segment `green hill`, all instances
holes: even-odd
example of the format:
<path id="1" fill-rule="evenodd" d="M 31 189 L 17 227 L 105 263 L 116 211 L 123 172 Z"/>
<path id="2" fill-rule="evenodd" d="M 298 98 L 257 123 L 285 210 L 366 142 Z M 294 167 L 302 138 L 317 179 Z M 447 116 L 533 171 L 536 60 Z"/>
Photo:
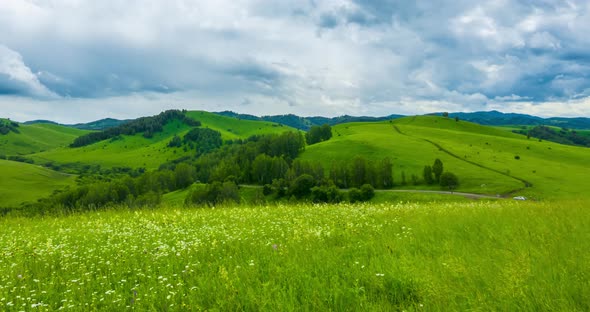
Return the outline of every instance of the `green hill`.
<path id="1" fill-rule="evenodd" d="M 0 160 L 0 172 L 3 172 L 0 176 L 0 207 L 13 207 L 18 206 L 24 202 L 31 202 L 43 197 L 50 195 L 53 191 L 75 184 L 75 176 L 65 174 L 54 171 L 35 165 L 3 160 Z"/>
<path id="2" fill-rule="evenodd" d="M 0 135 L 0 155 L 22 155 L 35 153 L 69 145 L 75 138 L 89 132 L 85 130 L 81 130 L 49 123 L 41 123 L 37 124 L 22 124 L 17 128 L 18 132 L 10 132 L 4 135 Z"/>
<path id="3" fill-rule="evenodd" d="M 169 148 L 168 144 L 175 135 L 182 136 L 192 128 L 179 121 L 173 121 L 165 126 L 162 132 L 155 133 L 152 138 L 146 138 L 139 134 L 131 136 L 124 135 L 79 148 L 73 148 L 65 147 L 33 155 L 32 157 L 36 162 L 79 163 L 98 165 L 105 167 L 130 167 L 134 168 L 143 167 L 150 169 L 156 168 L 163 163 L 185 156 L 192 155 L 192 151 L 179 148 Z M 223 140 L 238 139 L 243 139 L 256 134 L 279 133 L 290 130 L 296 131 L 292 128 L 268 122 L 241 120 L 235 118 L 222 116 L 211 113 L 199 111 L 187 112 L 187 116 L 201 122 L 201 126 L 221 132 Z"/>
<path id="4" fill-rule="evenodd" d="M 333 128 L 334 137 L 329 141 L 309 146 L 303 154 L 303 159 L 320 161 L 328 168 L 333 161 L 351 159 L 357 155 L 376 160 L 389 156 L 394 162 L 394 174 L 398 185 L 401 181 L 401 173 L 404 172 L 408 180 L 412 174 L 421 177 L 423 166 L 432 164 L 435 158 L 439 158 L 444 162 L 445 169 L 457 174 L 461 181 L 460 191 L 493 194 L 502 194 L 515 192 L 536 198 L 545 198 L 583 196 L 590 185 L 586 178 L 590 175 L 590 169 L 587 165 L 587 160 L 590 153 L 588 149 L 535 140 L 527 140 L 524 136 L 511 133 L 504 130 L 463 121 L 457 122 L 453 119 L 431 116 L 401 118 L 390 122 L 368 123 L 353 123 L 338 125 Z M 529 182 L 534 186 L 524 188 Z"/>

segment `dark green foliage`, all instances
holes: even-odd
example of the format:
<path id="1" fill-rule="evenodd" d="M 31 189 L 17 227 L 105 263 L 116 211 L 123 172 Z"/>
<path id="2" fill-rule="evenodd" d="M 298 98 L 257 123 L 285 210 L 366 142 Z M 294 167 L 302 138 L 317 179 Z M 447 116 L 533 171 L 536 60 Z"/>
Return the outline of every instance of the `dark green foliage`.
<path id="1" fill-rule="evenodd" d="M 252 176 L 255 182 L 259 184 L 270 184 L 274 179 L 283 178 L 289 169 L 287 162 L 281 157 L 271 157 L 264 154 L 259 154 L 255 159 L 252 164 Z"/>
<path id="2" fill-rule="evenodd" d="M 313 201 L 319 203 L 321 202 L 326 203 L 338 203 L 342 201 L 343 197 L 341 192 L 336 186 L 332 185 L 330 186 L 316 186 L 311 189 L 311 196 Z"/>
<path id="3" fill-rule="evenodd" d="M 432 167 L 432 172 L 434 175 L 434 182 L 437 183 L 440 181 L 440 177 L 444 170 L 443 164 L 441 160 L 437 158 L 434 162 L 434 163 Z"/>
<path id="4" fill-rule="evenodd" d="M 191 185 L 195 182 L 196 175 L 196 171 L 195 167 L 185 163 L 181 163 L 176 166 L 175 171 L 175 177 L 176 187 L 180 189 L 185 188 Z"/>
<path id="5" fill-rule="evenodd" d="M 329 171 L 329 179 L 333 181 L 335 185 L 341 188 L 355 187 L 359 187 L 364 184 L 370 184 L 379 189 L 388 189 L 394 186 L 392 167 L 393 169 L 393 164 L 389 158 L 385 158 L 377 162 L 368 162 L 363 156 L 357 156 L 350 162 L 333 162 Z"/>
<path id="6" fill-rule="evenodd" d="M 81 136 L 74 140 L 70 147 L 80 147 L 93 144 L 97 142 L 113 138 L 122 135 L 134 135 L 138 133 L 143 133 L 143 137 L 150 138 L 156 133 L 161 132 L 166 124 L 174 120 L 179 120 L 190 126 L 200 126 L 200 122 L 194 120 L 186 116 L 185 115 L 186 111 L 174 110 L 169 110 L 152 117 L 145 117 L 137 119 L 121 125 L 98 132 L 94 132 Z"/>
<path id="7" fill-rule="evenodd" d="M 0 119 L 0 135 L 5 135 L 11 132 L 18 133 L 19 133 L 18 126 L 19 128 L 19 124 L 16 122 L 11 121 L 7 119 Z"/>
<path id="8" fill-rule="evenodd" d="M 426 184 L 430 184 L 429 185 L 434 183 L 434 179 L 432 173 L 432 167 L 430 166 L 425 166 L 423 172 L 423 178 Z"/>
<path id="9" fill-rule="evenodd" d="M 354 187 L 359 187 L 367 182 L 368 182 L 367 175 L 367 163 L 365 158 L 358 156 L 352 160 L 350 165 L 348 174 L 350 183 L 349 184 Z"/>
<path id="10" fill-rule="evenodd" d="M 264 196 L 272 195 L 273 191 L 272 185 L 268 184 L 265 184 L 263 187 L 263 188 L 262 192 Z"/>
<path id="11" fill-rule="evenodd" d="M 32 164 L 34 164 L 34 161 L 31 159 L 18 155 L 14 156 L 8 156 L 7 159 L 8 160 L 19 162 L 27 163 Z"/>
<path id="12" fill-rule="evenodd" d="M 231 202 L 236 203 L 240 202 L 240 199 L 237 184 L 230 182 L 214 182 L 203 187 L 199 187 L 192 191 L 187 197 L 184 204 L 191 205 L 204 205 L 213 206 L 225 203 L 229 203 Z"/>
<path id="13" fill-rule="evenodd" d="M 378 163 L 378 167 L 376 171 L 377 183 L 373 184 L 376 188 L 387 189 L 391 188 L 394 184 L 393 175 L 393 165 L 390 158 L 385 158 Z"/>
<path id="14" fill-rule="evenodd" d="M 332 134 L 331 127 L 327 124 L 325 124 L 321 126 L 312 126 L 308 132 L 306 134 L 306 140 L 308 145 L 310 145 L 321 142 L 329 140 L 332 136 Z"/>
<path id="15" fill-rule="evenodd" d="M 520 156 L 519 155 L 515 155 L 514 158 L 516 160 L 520 160 Z"/>
<path id="16" fill-rule="evenodd" d="M 516 133 L 527 135 L 527 138 L 533 137 L 558 143 L 563 144 L 590 147 L 590 137 L 583 136 L 578 134 L 576 130 L 570 130 L 566 128 L 562 128 L 561 130 L 557 130 L 546 126 L 537 126 L 529 130 L 514 130 L 515 134 Z"/>
<path id="17" fill-rule="evenodd" d="M 180 137 L 176 135 L 175 135 L 171 141 L 169 142 L 168 147 L 181 147 L 182 145 L 182 141 Z"/>
<path id="18" fill-rule="evenodd" d="M 375 191 L 372 185 L 368 184 L 363 184 L 360 189 L 361 195 L 361 199 L 364 201 L 368 201 L 374 197 L 375 195 Z"/>
<path id="19" fill-rule="evenodd" d="M 308 195 L 311 193 L 311 189 L 316 185 L 315 180 L 312 175 L 307 174 L 303 174 L 295 179 L 291 185 L 289 189 L 289 193 L 299 199 Z"/>
<path id="20" fill-rule="evenodd" d="M 441 175 L 440 180 L 440 184 L 442 188 L 451 190 L 456 189 L 459 185 L 459 181 L 458 177 L 454 174 L 450 172 L 445 172 Z"/>
<path id="21" fill-rule="evenodd" d="M 278 198 L 280 198 L 286 196 L 288 192 L 289 186 L 289 184 L 287 180 L 280 178 L 282 179 L 277 179 L 273 180 L 272 187 L 273 190 L 276 194 Z"/>
<path id="22" fill-rule="evenodd" d="M 188 145 L 196 149 L 197 155 L 201 155 L 209 152 L 219 148 L 223 143 L 220 132 L 207 128 L 194 128 L 185 135 L 183 139 L 183 143 Z"/>
<path id="23" fill-rule="evenodd" d="M 357 188 L 350 188 L 348 192 L 349 203 L 350 202 L 352 203 L 361 202 L 363 197 L 361 191 Z"/>

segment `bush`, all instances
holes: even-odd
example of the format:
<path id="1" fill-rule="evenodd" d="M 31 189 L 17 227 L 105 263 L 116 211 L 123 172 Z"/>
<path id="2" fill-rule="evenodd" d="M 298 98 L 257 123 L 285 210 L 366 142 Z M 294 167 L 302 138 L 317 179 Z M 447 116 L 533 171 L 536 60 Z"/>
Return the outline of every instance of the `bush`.
<path id="1" fill-rule="evenodd" d="M 360 189 L 361 195 L 361 199 L 364 201 L 368 201 L 374 197 L 375 195 L 375 191 L 372 185 L 368 184 L 363 184 Z"/>
<path id="2" fill-rule="evenodd" d="M 440 184 L 442 188 L 447 188 L 450 190 L 456 189 L 459 185 L 459 181 L 457 176 L 454 174 L 450 172 L 445 172 L 441 175 L 440 180 Z"/>
<path id="3" fill-rule="evenodd" d="M 266 184 L 263 186 L 262 193 L 265 196 L 267 196 L 273 193 L 273 190 L 271 185 L 270 184 Z"/>
<path id="4" fill-rule="evenodd" d="M 192 204 L 214 206 L 219 204 L 231 202 L 238 203 L 240 202 L 239 192 L 236 184 L 231 182 L 216 182 L 209 184 L 205 187 L 198 187 L 189 194 L 185 200 L 185 204 L 190 205 Z"/>
<path id="5" fill-rule="evenodd" d="M 348 197 L 350 202 L 353 203 L 359 202 L 362 201 L 362 195 L 361 191 L 357 188 L 351 188 L 350 190 L 349 188 Z"/>
<path id="6" fill-rule="evenodd" d="M 311 189 L 315 184 L 315 180 L 311 175 L 307 174 L 302 174 L 294 180 L 292 184 L 290 189 L 290 193 L 299 199 L 308 195 L 311 193 Z"/>
<path id="7" fill-rule="evenodd" d="M 332 185 L 330 186 L 312 187 L 311 192 L 312 200 L 315 202 L 334 203 L 338 203 L 342 201 L 342 194 L 336 186 Z"/>

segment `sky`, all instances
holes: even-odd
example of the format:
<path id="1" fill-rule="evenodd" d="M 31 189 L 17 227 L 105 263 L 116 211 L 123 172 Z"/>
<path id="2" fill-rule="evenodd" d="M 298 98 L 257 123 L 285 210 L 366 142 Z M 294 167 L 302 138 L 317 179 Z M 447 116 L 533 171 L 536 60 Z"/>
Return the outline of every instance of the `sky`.
<path id="1" fill-rule="evenodd" d="M 573 0 L 497 1 L 450 0 L 410 1 L 386 0 L 226 0 L 204 1 L 174 0 L 0 0 L 0 116 L 19 121 L 48 119 L 64 123 L 86 122 L 106 117 L 129 118 L 152 115 L 171 108 L 216 111 L 229 110 L 257 115 L 294 114 L 309 116 L 416 114 L 446 111 L 480 111 L 495 110 L 543 116 L 590 116 L 590 2 Z"/>

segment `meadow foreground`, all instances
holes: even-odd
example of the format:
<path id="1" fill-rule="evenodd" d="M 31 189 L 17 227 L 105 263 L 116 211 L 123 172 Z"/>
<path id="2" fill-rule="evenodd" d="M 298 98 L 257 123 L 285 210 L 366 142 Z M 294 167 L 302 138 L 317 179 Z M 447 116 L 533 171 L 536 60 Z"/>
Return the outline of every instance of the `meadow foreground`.
<path id="1" fill-rule="evenodd" d="M 590 309 L 590 231 L 590 217 L 585 211 L 587 201 L 529 202 L 495 201 L 497 202 L 364 204 L 318 205 L 306 204 L 253 207 L 194 208 L 166 207 L 150 210 L 117 209 L 64 216 L 27 218 L 7 217 L 0 219 L 0 308 L 5 311 L 106 310 L 249 310 L 272 311 L 307 310 L 392 310 L 425 311 L 473 310 L 586 311 Z"/>

